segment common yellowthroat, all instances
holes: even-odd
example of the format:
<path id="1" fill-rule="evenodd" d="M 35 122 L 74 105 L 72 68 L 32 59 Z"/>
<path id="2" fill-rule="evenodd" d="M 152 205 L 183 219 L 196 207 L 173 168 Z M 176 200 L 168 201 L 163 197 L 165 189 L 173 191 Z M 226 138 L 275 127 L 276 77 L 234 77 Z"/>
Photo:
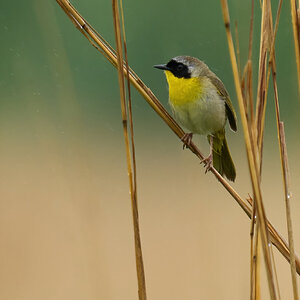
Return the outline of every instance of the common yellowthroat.
<path id="1" fill-rule="evenodd" d="M 223 83 L 208 67 L 205 63 L 196 58 L 188 56 L 178 56 L 171 59 L 167 64 L 157 65 L 153 67 L 164 70 L 169 88 L 169 102 L 175 118 L 180 124 L 187 128 L 190 132 L 185 134 L 182 139 L 185 146 L 189 146 L 191 142 L 193 134 L 207 135 L 210 146 L 210 153 L 208 157 L 203 160 L 208 170 L 213 166 L 221 175 L 226 177 L 233 182 L 236 177 L 236 172 L 234 164 L 230 154 L 225 135 L 225 124 L 227 119 L 232 130 L 237 131 L 237 122 L 235 112 L 227 91 Z"/>

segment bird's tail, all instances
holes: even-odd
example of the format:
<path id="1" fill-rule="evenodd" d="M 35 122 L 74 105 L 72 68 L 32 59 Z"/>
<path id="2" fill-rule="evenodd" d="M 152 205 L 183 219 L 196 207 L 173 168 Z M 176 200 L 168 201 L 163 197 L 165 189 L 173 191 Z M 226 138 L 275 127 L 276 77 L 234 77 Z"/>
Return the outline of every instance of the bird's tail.
<path id="1" fill-rule="evenodd" d="M 234 164 L 232 158 L 230 154 L 225 135 L 225 130 L 223 129 L 215 134 L 213 138 L 213 166 L 223 177 L 225 176 L 228 180 L 233 181 L 235 180 L 236 176 L 236 172 Z"/>

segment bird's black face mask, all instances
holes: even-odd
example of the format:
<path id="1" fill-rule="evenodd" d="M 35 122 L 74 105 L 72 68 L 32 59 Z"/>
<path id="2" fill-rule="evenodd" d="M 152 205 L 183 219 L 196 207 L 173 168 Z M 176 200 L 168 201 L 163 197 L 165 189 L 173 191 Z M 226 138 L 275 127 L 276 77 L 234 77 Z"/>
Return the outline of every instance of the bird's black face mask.
<path id="1" fill-rule="evenodd" d="M 167 70 L 173 73 L 173 75 L 179 78 L 191 78 L 191 75 L 189 71 L 188 66 L 182 63 L 172 59 L 166 64 L 153 66 L 156 68 L 164 70 Z"/>

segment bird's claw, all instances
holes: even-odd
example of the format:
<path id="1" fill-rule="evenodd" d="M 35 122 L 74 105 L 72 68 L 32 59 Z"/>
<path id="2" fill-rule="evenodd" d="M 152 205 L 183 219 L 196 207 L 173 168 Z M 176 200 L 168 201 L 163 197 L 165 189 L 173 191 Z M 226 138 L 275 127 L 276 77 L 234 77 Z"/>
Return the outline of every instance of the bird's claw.
<path id="1" fill-rule="evenodd" d="M 181 140 L 183 143 L 183 150 L 186 147 L 190 147 L 190 145 L 192 141 L 193 133 L 186 133 L 182 136 Z"/>
<path id="2" fill-rule="evenodd" d="M 206 168 L 205 173 L 205 174 L 209 171 L 211 170 L 212 166 L 213 159 L 212 158 L 212 154 L 209 155 L 209 156 L 200 161 L 200 164 L 203 163 L 205 168 Z"/>

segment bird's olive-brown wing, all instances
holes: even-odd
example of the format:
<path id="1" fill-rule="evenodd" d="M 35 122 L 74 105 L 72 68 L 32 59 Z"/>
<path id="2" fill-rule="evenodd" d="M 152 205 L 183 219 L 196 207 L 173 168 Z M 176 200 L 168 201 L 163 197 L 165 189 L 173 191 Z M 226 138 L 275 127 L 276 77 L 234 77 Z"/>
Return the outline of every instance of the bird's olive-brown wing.
<path id="1" fill-rule="evenodd" d="M 237 121 L 236 114 L 234 108 L 230 99 L 227 91 L 224 85 L 220 79 L 213 73 L 210 75 L 208 75 L 209 78 L 214 85 L 217 89 L 219 94 L 224 98 L 225 102 L 226 112 L 230 126 L 233 131 L 237 131 Z"/>

